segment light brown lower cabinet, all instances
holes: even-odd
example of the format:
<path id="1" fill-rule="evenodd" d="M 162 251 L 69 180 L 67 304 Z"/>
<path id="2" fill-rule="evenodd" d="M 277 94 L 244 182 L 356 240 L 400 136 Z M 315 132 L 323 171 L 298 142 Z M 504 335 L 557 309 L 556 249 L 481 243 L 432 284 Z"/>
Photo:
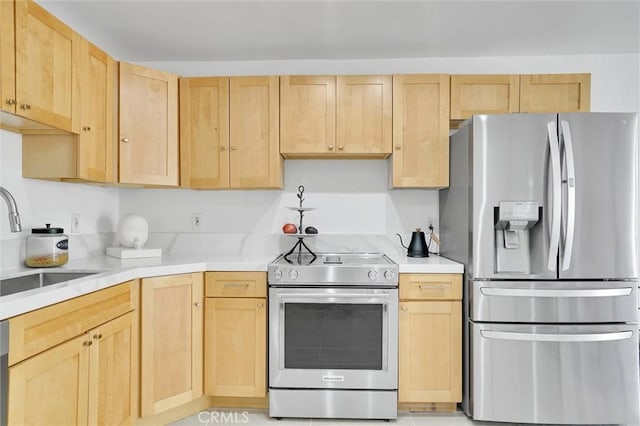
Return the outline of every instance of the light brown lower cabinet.
<path id="1" fill-rule="evenodd" d="M 89 330 L 82 331 L 76 337 L 58 344 L 9 367 L 9 387 L 8 424 L 17 425 L 62 425 L 107 424 L 111 425 L 132 424 L 138 417 L 138 332 L 137 311 L 131 311 Z M 55 334 L 61 318 L 74 313 L 57 310 L 58 316 L 51 316 L 46 323 L 49 332 Z M 36 311 L 23 315 L 27 317 L 39 317 L 41 312 Z M 112 308 L 121 305 L 120 301 L 112 300 Z M 131 282 L 122 285 L 133 285 L 137 294 L 137 282 Z M 103 290 L 94 294 L 109 294 Z M 52 312 L 49 307 L 42 309 Z M 64 306 L 64 302 L 54 307 Z"/>
<path id="2" fill-rule="evenodd" d="M 266 394 L 266 334 L 267 326 L 266 273 L 225 272 L 207 272 L 206 277 L 206 296 L 224 296 L 222 297 L 206 297 L 205 302 L 205 325 L 204 372 L 205 394 L 209 396 L 226 397 L 264 398 Z"/>
<path id="3" fill-rule="evenodd" d="M 456 403 L 461 401 L 462 391 L 462 326 L 461 303 L 462 294 L 461 275 L 449 274 L 400 274 L 399 341 L 399 376 L 398 395 L 400 408 L 415 410 L 455 410 Z"/>
<path id="4" fill-rule="evenodd" d="M 202 396 L 203 280 L 203 273 L 195 273 L 147 278 L 142 279 L 141 292 L 141 416 L 145 417 L 154 415 L 190 402 Z"/>

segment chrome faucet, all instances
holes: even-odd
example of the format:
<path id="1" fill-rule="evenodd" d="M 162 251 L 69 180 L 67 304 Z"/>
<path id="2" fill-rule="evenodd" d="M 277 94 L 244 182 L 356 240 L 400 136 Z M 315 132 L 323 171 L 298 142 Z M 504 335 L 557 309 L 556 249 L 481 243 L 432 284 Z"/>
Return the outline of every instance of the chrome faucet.
<path id="1" fill-rule="evenodd" d="M 11 232 L 20 232 L 22 229 L 21 225 L 20 218 L 15 200 L 11 193 L 3 187 L 0 186 L 0 194 L 4 199 L 7 204 L 9 211 L 8 215 L 9 219 Z"/>

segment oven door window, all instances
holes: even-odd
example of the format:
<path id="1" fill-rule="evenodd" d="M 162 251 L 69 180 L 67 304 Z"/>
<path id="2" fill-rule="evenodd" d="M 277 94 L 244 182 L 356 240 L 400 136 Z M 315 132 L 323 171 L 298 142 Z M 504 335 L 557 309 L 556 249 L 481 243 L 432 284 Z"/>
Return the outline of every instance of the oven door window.
<path id="1" fill-rule="evenodd" d="M 286 303 L 284 315 L 284 366 L 288 369 L 342 369 L 365 370 L 383 370 L 383 336 L 384 304 L 300 303 Z"/>

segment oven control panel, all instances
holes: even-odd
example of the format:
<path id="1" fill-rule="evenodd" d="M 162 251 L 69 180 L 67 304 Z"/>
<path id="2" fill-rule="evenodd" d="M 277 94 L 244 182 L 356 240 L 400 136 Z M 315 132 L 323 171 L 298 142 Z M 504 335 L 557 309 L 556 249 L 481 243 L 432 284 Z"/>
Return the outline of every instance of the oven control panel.
<path id="1" fill-rule="evenodd" d="M 397 268 L 381 267 L 367 267 L 318 268 L 312 268 L 294 265 L 270 265 L 268 269 L 268 281 L 269 285 L 307 285 L 312 286 L 369 285 L 395 287 L 398 285 L 398 275 Z"/>

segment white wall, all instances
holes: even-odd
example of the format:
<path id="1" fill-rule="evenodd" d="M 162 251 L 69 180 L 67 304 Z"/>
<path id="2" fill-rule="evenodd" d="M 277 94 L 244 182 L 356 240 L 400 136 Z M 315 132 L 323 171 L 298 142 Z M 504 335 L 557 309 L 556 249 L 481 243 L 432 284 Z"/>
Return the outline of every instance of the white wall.
<path id="1" fill-rule="evenodd" d="M 80 214 L 80 232 L 70 237 L 70 259 L 83 257 L 100 250 L 106 240 L 111 240 L 114 226 L 118 219 L 118 189 L 89 185 L 64 183 L 22 178 L 22 140 L 21 135 L 0 129 L 0 185 L 10 191 L 16 200 L 22 223 L 23 230 L 19 233 L 10 233 L 6 204 L 0 198 L 0 271 L 22 265 L 24 257 L 24 242 L 32 227 L 44 227 L 46 223 L 63 228 L 69 235 L 72 213 Z"/>

